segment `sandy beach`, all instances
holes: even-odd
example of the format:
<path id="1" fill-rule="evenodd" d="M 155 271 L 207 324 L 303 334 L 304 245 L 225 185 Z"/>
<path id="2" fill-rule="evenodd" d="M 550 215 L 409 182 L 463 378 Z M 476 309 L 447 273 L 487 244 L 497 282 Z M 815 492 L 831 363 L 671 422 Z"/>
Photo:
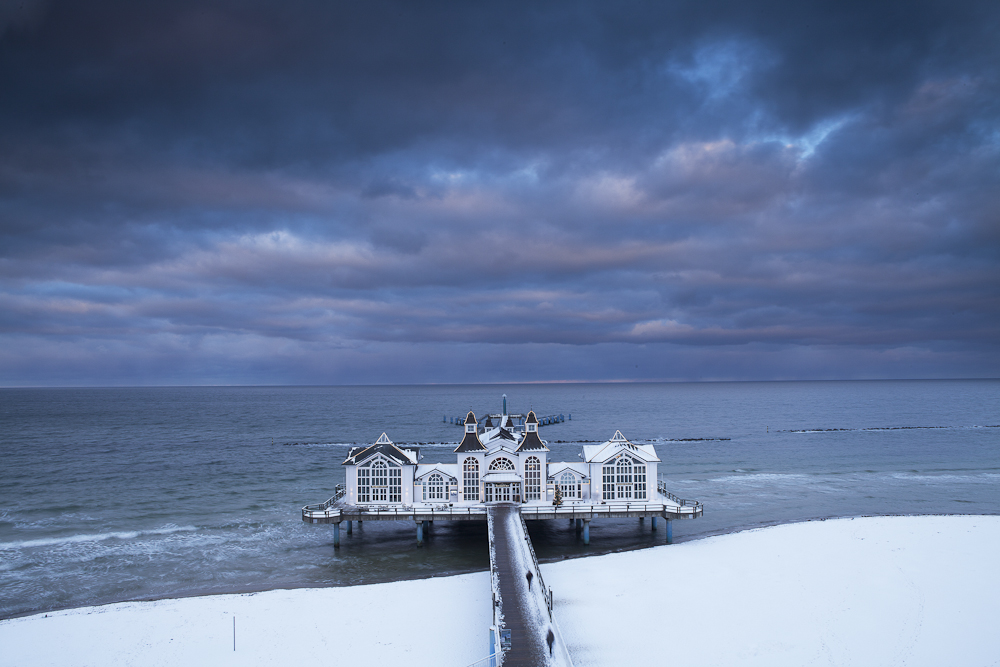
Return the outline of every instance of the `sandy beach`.
<path id="1" fill-rule="evenodd" d="M 667 546 L 542 565 L 543 576 L 555 592 L 555 617 L 577 667 L 665 662 L 688 665 L 995 665 L 1000 657 L 1000 576 L 994 563 L 1000 550 L 1000 516 L 927 516 L 842 519 L 783 525 Z M 488 573 L 342 588 L 282 590 L 242 595 L 224 595 L 89 607 L 0 621 L 0 665 L 26 667 L 49 665 L 328 665 L 467 665 L 486 656 L 491 607 Z"/>

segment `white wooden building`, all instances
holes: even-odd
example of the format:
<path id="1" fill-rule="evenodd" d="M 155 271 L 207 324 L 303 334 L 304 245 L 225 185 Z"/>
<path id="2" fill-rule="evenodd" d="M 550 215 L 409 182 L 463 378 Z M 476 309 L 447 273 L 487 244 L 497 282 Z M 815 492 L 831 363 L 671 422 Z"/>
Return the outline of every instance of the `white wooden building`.
<path id="1" fill-rule="evenodd" d="M 564 504 L 595 504 L 656 501 L 658 459 L 653 446 L 632 444 L 618 431 L 604 444 L 583 446 L 583 461 L 569 462 L 548 461 L 549 450 L 538 434 L 538 418 L 530 411 L 523 421 L 507 414 L 489 415 L 481 427 L 471 410 L 465 419 L 463 439 L 455 449 L 456 463 L 421 464 L 419 448 L 396 446 L 384 432 L 373 445 L 352 448 L 346 460 L 346 491 L 343 501 L 344 505 L 390 507 L 449 506 L 455 508 L 498 502 L 513 502 L 528 505 L 551 505 L 558 485 Z"/>

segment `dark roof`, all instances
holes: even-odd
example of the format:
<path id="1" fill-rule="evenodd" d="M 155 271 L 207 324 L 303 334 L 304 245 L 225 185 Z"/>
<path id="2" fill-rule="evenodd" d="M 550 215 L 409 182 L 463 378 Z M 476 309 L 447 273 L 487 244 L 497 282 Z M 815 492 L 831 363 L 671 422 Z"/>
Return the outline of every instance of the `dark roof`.
<path id="1" fill-rule="evenodd" d="M 351 465 L 368 459 L 377 454 L 382 454 L 388 458 L 395 461 L 401 465 L 416 465 L 399 447 L 391 443 L 375 443 L 377 444 L 359 447 L 352 447 L 349 451 L 347 459 L 342 463 L 345 465 Z M 406 448 L 414 453 L 416 460 L 419 461 L 419 448 Z"/>
<path id="2" fill-rule="evenodd" d="M 487 449 L 480 440 L 477 433 L 474 431 L 465 433 L 463 439 L 459 445 L 453 452 L 487 451 Z"/>
<path id="3" fill-rule="evenodd" d="M 497 437 L 503 439 L 511 440 L 512 441 L 516 441 L 516 438 L 507 429 L 501 428 L 499 432 Z"/>
<path id="4" fill-rule="evenodd" d="M 525 423 L 538 423 L 538 421 L 533 410 L 528 413 Z"/>
<path id="5" fill-rule="evenodd" d="M 467 424 L 476 424 L 477 422 L 475 415 L 473 411 L 469 411 L 469 412 L 466 419 L 464 423 Z"/>
<path id="6" fill-rule="evenodd" d="M 484 423 L 484 428 L 489 429 L 493 428 L 493 424 L 490 416 L 488 414 L 485 424 Z"/>
<path id="7" fill-rule="evenodd" d="M 549 451 L 536 432 L 526 432 L 522 441 L 516 450 L 516 452 L 540 450 L 541 451 Z"/>
<path id="8" fill-rule="evenodd" d="M 512 418 L 508 414 L 507 418 L 507 422 L 503 426 L 507 428 L 513 428 L 513 422 Z"/>

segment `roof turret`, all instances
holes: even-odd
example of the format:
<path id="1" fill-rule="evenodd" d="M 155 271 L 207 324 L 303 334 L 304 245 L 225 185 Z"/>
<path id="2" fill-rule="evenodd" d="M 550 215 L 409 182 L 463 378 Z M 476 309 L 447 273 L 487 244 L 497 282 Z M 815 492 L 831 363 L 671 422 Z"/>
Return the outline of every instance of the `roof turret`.
<path id="1" fill-rule="evenodd" d="M 519 446 L 516 451 L 518 452 L 535 450 L 548 451 L 548 449 L 538 436 L 538 420 L 533 411 L 529 411 L 525 423 L 525 431 L 524 436 Z"/>
<path id="2" fill-rule="evenodd" d="M 469 410 L 465 423 L 465 433 L 462 441 L 454 451 L 459 452 L 483 451 L 488 450 L 479 439 L 477 431 L 477 422 L 473 412 Z"/>

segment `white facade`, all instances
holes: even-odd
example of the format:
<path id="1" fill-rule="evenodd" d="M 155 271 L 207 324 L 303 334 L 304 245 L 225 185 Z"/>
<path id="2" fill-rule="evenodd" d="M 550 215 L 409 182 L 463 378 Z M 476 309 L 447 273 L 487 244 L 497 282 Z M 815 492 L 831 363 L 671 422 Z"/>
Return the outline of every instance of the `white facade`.
<path id="1" fill-rule="evenodd" d="M 499 416 L 498 425 L 492 425 L 492 415 L 482 429 L 470 411 L 465 424 L 464 438 L 455 450 L 456 463 L 421 464 L 419 449 L 396 446 L 384 433 L 372 446 L 352 448 L 346 460 L 346 504 L 383 507 L 424 505 L 462 507 L 494 502 L 515 502 L 525 504 L 552 504 L 558 485 L 564 503 L 585 503 L 589 504 L 655 502 L 658 459 L 653 446 L 632 444 L 618 431 L 604 444 L 583 446 L 584 460 L 576 462 L 549 462 L 548 449 L 538 437 L 535 413 L 530 412 L 522 425 L 505 414 Z"/>

